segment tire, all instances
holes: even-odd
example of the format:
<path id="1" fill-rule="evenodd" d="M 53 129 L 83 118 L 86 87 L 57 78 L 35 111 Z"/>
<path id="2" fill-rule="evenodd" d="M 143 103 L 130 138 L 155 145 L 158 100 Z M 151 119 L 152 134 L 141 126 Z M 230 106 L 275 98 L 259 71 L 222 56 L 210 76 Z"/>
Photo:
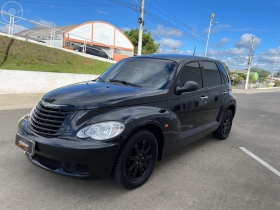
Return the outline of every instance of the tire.
<path id="1" fill-rule="evenodd" d="M 130 137 L 121 150 L 116 163 L 114 170 L 114 180 L 122 187 L 128 189 L 133 189 L 138 187 L 144 184 L 148 179 L 152 173 L 154 169 L 157 160 L 158 152 L 158 148 L 157 141 L 154 135 L 149 131 L 145 130 L 141 130 L 136 133 L 131 137 Z"/>
<path id="2" fill-rule="evenodd" d="M 231 130 L 233 118 L 233 115 L 231 110 L 227 110 L 224 115 L 220 125 L 212 134 L 214 137 L 220 140 L 224 140 L 228 137 Z"/>

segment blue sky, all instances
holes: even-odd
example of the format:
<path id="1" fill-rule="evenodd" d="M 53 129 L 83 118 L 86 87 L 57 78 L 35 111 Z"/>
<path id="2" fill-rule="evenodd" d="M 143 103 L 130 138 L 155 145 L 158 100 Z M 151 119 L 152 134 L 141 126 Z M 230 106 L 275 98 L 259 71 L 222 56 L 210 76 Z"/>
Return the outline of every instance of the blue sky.
<path id="1" fill-rule="evenodd" d="M 145 7 L 146 11 L 144 19 L 146 28 L 160 45 L 160 53 L 174 53 L 173 48 L 177 48 L 177 53 L 193 54 L 192 53 L 196 45 L 196 55 L 204 55 L 208 27 L 210 16 L 213 11 L 216 14 L 215 19 L 219 24 L 212 26 L 208 51 L 208 56 L 225 61 L 231 69 L 243 69 L 247 67 L 247 62 L 249 51 L 249 46 L 250 36 L 255 35 L 255 51 L 253 61 L 253 66 L 272 70 L 276 50 L 280 45 L 280 0 L 206 0 L 189 0 L 185 1 L 181 0 L 146 0 Z M 23 17 L 46 24 L 56 26 L 72 25 L 94 20 L 101 20 L 109 22 L 123 30 L 138 28 L 139 6 L 140 0 L 83 0 L 79 1 L 63 0 L 58 1 L 48 0 L 19 0 L 18 3 L 23 7 Z M 28 28 L 35 26 L 24 21 L 20 21 L 15 24 Z M 0 6 L 9 6 L 6 1 L 1 0 Z M 280 69 L 280 57 L 277 61 L 276 70 Z M 5 28 L 5 21 L 2 20 L 0 26 Z M 124 2 L 120 5 L 112 1 L 119 1 Z M 15 8 L 19 6 L 14 4 Z"/>

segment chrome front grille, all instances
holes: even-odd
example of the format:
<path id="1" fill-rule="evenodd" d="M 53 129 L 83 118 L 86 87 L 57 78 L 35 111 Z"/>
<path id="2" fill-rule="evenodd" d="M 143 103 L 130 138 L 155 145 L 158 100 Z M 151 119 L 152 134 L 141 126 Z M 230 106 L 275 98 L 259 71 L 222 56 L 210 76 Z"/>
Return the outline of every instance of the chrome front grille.
<path id="1" fill-rule="evenodd" d="M 52 108 L 44 106 L 40 101 L 33 110 L 30 116 L 30 126 L 33 131 L 41 135 L 50 136 L 56 136 L 62 134 L 66 127 L 69 123 L 75 114 L 75 111 L 65 110 L 67 109 Z"/>

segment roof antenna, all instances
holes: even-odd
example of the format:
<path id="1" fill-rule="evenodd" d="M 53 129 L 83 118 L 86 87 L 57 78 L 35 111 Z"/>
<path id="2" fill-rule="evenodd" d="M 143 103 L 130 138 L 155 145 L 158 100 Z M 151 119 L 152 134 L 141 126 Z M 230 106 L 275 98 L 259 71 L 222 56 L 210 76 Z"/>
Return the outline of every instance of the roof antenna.
<path id="1" fill-rule="evenodd" d="M 196 47 L 197 46 L 195 46 L 193 54 L 193 57 L 195 55 Z"/>

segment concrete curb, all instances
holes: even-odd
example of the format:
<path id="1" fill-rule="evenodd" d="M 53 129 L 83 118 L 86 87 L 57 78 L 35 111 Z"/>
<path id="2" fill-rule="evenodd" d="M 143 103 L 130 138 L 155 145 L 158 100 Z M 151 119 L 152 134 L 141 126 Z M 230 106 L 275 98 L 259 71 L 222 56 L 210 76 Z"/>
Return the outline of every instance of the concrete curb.
<path id="1" fill-rule="evenodd" d="M 255 89 L 264 90 L 268 90 L 271 89 L 269 90 L 275 89 L 279 89 L 280 87 L 273 87 L 269 88 L 257 88 Z"/>

